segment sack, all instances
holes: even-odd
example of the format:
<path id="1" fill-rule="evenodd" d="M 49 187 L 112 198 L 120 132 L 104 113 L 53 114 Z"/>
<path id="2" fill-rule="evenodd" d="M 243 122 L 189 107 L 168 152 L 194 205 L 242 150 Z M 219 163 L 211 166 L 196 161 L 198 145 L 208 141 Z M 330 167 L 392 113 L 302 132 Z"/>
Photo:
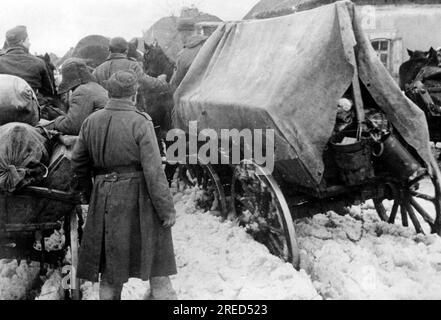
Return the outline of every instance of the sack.
<path id="1" fill-rule="evenodd" d="M 43 178 L 47 172 L 47 168 L 45 165 L 48 161 L 48 153 L 46 144 L 49 140 L 42 136 L 37 129 L 27 124 L 14 122 L 16 123 L 9 123 L 0 127 L 0 191 L 5 191 L 12 192 L 20 188 L 30 184 Z"/>
<path id="2" fill-rule="evenodd" d="M 76 204 L 71 202 L 64 202 L 60 200 L 56 200 L 30 194 L 22 194 L 18 193 L 10 194 L 0 192 L 0 236 L 1 234 L 2 222 L 5 224 L 25 224 L 54 222 L 62 220 L 64 216 L 72 211 Z M 70 141 L 69 146 L 64 146 L 64 140 L 59 144 L 55 144 L 49 161 L 47 177 L 36 183 L 32 183 L 33 186 L 60 191 L 71 192 L 71 187 L 73 176 L 70 161 L 71 152 L 74 146 L 74 141 Z"/>
<path id="3" fill-rule="evenodd" d="M 39 107 L 36 95 L 32 89 L 26 81 L 16 76 L 0 74 L 0 125 L 2 125 L 13 122 L 20 122 L 29 124 L 35 126 L 40 119 Z"/>

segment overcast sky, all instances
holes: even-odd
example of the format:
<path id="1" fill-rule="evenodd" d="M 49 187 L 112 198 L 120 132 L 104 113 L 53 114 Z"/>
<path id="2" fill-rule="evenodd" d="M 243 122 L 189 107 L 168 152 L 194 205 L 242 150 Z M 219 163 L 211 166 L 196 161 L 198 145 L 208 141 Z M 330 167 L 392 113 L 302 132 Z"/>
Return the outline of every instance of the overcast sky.
<path id="1" fill-rule="evenodd" d="M 222 20 L 240 20 L 259 0 L 1 0 L 0 19 L 0 45 L 4 40 L 4 35 L 7 30 L 17 25 L 27 25 L 31 44 L 31 53 L 53 52 L 60 56 L 64 54 L 69 48 L 74 46 L 82 37 L 92 34 L 99 34 L 110 37 L 122 36 L 128 39 L 142 35 L 142 30 L 146 30 L 160 18 L 173 14 L 178 15 L 181 7 L 194 4 L 202 11 L 219 16 Z"/>

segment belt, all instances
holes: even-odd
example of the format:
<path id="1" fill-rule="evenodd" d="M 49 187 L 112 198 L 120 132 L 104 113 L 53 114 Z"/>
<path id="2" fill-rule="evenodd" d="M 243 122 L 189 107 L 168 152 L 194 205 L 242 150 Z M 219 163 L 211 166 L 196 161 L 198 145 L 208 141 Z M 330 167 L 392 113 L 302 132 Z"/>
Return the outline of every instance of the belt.
<path id="1" fill-rule="evenodd" d="M 124 173 L 117 173 L 115 172 L 107 174 L 97 175 L 95 177 L 95 181 L 99 181 L 116 182 L 122 180 L 138 178 L 143 178 L 143 172 L 141 171 L 136 171 L 138 172 Z"/>
<path id="2" fill-rule="evenodd" d="M 142 172 L 143 170 L 141 165 L 133 165 L 131 166 L 120 166 L 105 168 L 94 168 L 94 172 L 95 176 L 105 175 L 112 174 L 126 174 L 133 173 Z"/>

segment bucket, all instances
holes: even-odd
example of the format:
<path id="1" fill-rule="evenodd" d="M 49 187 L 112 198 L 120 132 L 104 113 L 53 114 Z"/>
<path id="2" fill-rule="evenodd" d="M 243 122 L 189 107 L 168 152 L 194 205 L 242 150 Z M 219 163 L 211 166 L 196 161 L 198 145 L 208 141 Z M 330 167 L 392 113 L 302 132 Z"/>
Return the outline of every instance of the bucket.
<path id="1" fill-rule="evenodd" d="M 375 176 L 371 158 L 372 152 L 372 148 L 370 143 L 370 139 L 364 137 L 359 141 L 349 144 L 338 144 L 342 137 L 336 137 L 330 141 L 333 152 L 336 165 L 338 169 L 340 179 L 347 185 L 358 185 Z"/>
<path id="2" fill-rule="evenodd" d="M 374 155 L 379 158 L 380 161 L 384 162 L 384 163 L 393 175 L 402 180 L 407 180 L 411 178 L 414 178 L 425 171 L 421 165 L 417 161 L 410 153 L 400 142 L 394 135 L 390 134 L 384 138 L 379 146 L 374 151 Z"/>

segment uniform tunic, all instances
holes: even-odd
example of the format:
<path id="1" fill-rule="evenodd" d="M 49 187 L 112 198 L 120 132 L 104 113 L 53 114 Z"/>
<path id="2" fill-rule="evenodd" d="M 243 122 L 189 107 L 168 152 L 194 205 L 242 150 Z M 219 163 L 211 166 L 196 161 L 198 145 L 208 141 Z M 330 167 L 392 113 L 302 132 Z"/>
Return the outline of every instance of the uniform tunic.
<path id="1" fill-rule="evenodd" d="M 93 168 L 104 168 L 108 171 L 123 172 L 119 174 L 97 175 L 94 183 L 84 235 L 81 245 L 79 258 L 78 277 L 91 281 L 97 282 L 103 255 L 105 262 L 103 279 L 111 283 L 120 284 L 126 282 L 130 276 L 147 280 L 151 277 L 167 276 L 177 273 L 176 268 L 171 231 L 162 227 L 162 221 L 175 214 L 173 202 L 161 164 L 161 160 L 153 126 L 149 116 L 136 110 L 135 106 L 128 100 L 111 99 L 105 109 L 93 113 L 84 123 L 72 156 L 73 169 L 79 180 L 90 175 Z M 125 167 L 140 168 L 138 172 L 131 170 L 120 170 Z"/>

